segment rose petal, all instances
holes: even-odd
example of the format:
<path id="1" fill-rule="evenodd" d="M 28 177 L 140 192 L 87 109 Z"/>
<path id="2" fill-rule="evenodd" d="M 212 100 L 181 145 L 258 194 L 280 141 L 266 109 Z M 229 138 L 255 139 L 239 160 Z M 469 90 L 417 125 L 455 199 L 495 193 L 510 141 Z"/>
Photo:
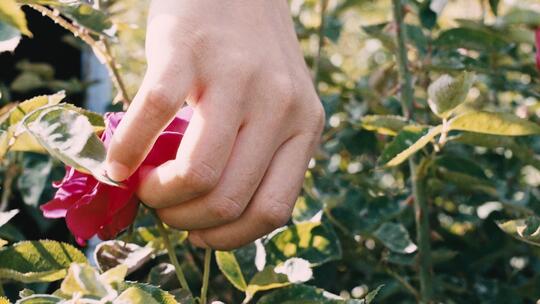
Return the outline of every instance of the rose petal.
<path id="1" fill-rule="evenodd" d="M 108 223 L 101 227 L 98 233 L 99 238 L 103 240 L 108 240 L 113 238 L 117 235 L 122 231 L 128 228 L 133 222 L 137 214 L 138 208 L 138 200 L 134 195 L 125 206 L 114 215 Z"/>
<path id="2" fill-rule="evenodd" d="M 107 219 L 106 217 L 107 211 L 108 191 L 100 191 L 103 185 L 99 183 L 91 192 L 81 197 L 72 207 L 68 209 L 66 216 L 66 224 L 75 237 L 87 240 L 96 235 L 100 227 L 106 223 Z"/>

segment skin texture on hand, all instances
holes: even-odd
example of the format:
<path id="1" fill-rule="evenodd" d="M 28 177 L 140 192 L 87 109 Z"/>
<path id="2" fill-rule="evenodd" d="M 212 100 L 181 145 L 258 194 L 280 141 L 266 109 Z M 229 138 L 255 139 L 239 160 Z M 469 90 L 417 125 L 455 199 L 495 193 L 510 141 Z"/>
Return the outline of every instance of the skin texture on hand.
<path id="1" fill-rule="evenodd" d="M 318 144 L 324 124 L 324 112 L 314 88 L 296 37 L 286 1 L 248 0 L 217 1 L 213 0 L 154 0 L 151 5 L 148 23 L 146 50 L 148 69 L 139 91 L 113 137 L 108 154 L 108 173 L 114 180 L 124 180 L 132 174 L 145 157 L 159 134 L 168 125 L 186 100 L 195 110 L 175 159 L 148 172 L 138 191 L 138 195 L 145 204 L 156 209 L 163 221 L 170 226 L 190 231 L 190 241 L 198 246 L 219 249 L 232 249 L 250 242 L 285 224 L 288 220 L 302 184 L 307 165 Z"/>

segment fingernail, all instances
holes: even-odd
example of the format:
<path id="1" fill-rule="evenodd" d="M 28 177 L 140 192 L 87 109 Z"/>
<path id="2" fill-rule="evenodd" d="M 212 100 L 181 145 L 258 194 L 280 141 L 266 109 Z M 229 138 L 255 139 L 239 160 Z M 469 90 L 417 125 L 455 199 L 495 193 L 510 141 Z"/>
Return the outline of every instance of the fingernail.
<path id="1" fill-rule="evenodd" d="M 189 235 L 189 239 L 190 243 L 200 248 L 209 248 L 208 244 L 206 244 L 198 234 L 199 233 L 190 232 Z"/>
<path id="2" fill-rule="evenodd" d="M 106 172 L 108 177 L 115 181 L 123 181 L 129 177 L 129 168 L 126 166 L 118 162 L 114 161 L 112 162 L 107 162 L 106 167 Z"/>

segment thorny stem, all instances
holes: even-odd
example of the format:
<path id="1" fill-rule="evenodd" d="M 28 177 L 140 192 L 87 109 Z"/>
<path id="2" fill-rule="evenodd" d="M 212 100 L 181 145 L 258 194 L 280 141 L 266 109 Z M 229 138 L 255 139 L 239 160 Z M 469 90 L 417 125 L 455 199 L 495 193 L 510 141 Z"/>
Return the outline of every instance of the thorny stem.
<path id="1" fill-rule="evenodd" d="M 314 61 L 313 72 L 313 77 L 315 88 L 318 94 L 318 84 L 320 76 L 320 68 L 322 57 L 322 52 L 324 45 L 325 36 L 324 33 L 326 24 L 326 9 L 328 5 L 328 0 L 320 0 L 320 6 L 321 4 L 320 13 L 320 23 L 318 35 L 319 39 L 316 57 Z"/>
<path id="2" fill-rule="evenodd" d="M 420 303 L 430 303 L 433 296 L 433 285 L 430 236 L 430 231 L 428 215 L 428 207 L 425 195 L 424 183 L 425 161 L 418 168 L 414 157 L 409 158 L 409 167 L 411 176 L 412 188 L 414 199 L 415 219 L 417 234 L 420 286 Z M 392 0 L 393 4 L 393 12 L 397 30 L 397 36 L 398 52 L 397 57 L 399 65 L 399 71 L 401 86 L 401 93 L 402 109 L 403 113 L 407 118 L 411 118 L 413 110 L 414 93 L 412 83 L 411 75 L 408 66 L 408 62 L 405 39 L 406 39 L 403 16 L 403 8 L 401 0 Z"/>
<path id="3" fill-rule="evenodd" d="M 58 14 L 55 10 L 47 8 L 46 6 L 35 4 L 31 4 L 30 7 L 51 19 L 62 27 L 70 32 L 76 37 L 80 38 L 84 42 L 91 47 L 97 58 L 106 65 L 114 85 L 118 92 L 123 102 L 128 106 L 131 100 L 118 70 L 116 62 L 106 39 L 96 40 L 86 30 L 75 25 L 68 21 Z"/>
<path id="4" fill-rule="evenodd" d="M 168 253 L 169 258 L 175 269 L 176 274 L 182 288 L 186 290 L 191 293 L 189 286 L 179 262 L 175 252 L 175 250 L 170 241 L 169 235 L 163 223 L 154 210 L 151 210 L 154 217 L 160 234 L 162 238 Z"/>
<path id="5" fill-rule="evenodd" d="M 11 161 L 7 169 L 5 174 L 5 178 L 2 187 L 2 193 L 0 201 L 0 212 L 7 210 L 9 202 L 12 192 L 12 186 L 18 172 L 18 166 L 15 161 Z"/>
<path id="6" fill-rule="evenodd" d="M 200 304 L 206 304 L 207 302 L 207 297 L 209 282 L 210 276 L 210 272 L 212 253 L 212 249 L 206 249 L 205 252 L 204 263 L 203 278 L 201 290 L 200 300 Z"/>

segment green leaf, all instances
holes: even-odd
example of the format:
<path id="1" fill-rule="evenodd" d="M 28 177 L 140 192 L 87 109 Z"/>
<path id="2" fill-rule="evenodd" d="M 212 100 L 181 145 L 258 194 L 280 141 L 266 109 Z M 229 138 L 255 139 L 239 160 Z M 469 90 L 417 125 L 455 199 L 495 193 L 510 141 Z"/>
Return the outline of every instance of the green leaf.
<path id="1" fill-rule="evenodd" d="M 261 297 L 257 304 L 274 304 L 278 303 L 283 304 L 351 304 L 355 302 L 349 302 L 338 296 L 330 293 L 322 289 L 307 285 L 301 284 L 295 284 L 281 289 L 279 289 Z"/>
<path id="2" fill-rule="evenodd" d="M 448 118 L 458 106 L 464 102 L 473 83 L 475 77 L 473 73 L 463 72 L 456 77 L 445 74 L 440 77 L 429 86 L 428 91 L 428 97 L 429 95 L 428 103 L 432 111 L 438 116 L 442 118 Z"/>
<path id="3" fill-rule="evenodd" d="M 509 113 L 500 113 L 480 111 L 476 111 L 472 112 L 468 112 L 455 117 L 449 121 L 449 129 L 452 130 L 466 131 L 479 133 L 496 135 L 517 136 L 540 134 L 540 126 L 534 123 Z"/>
<path id="4" fill-rule="evenodd" d="M 530 10 L 523 8 L 516 8 L 518 7 L 512 9 L 506 14 L 498 19 L 497 23 L 505 26 L 510 25 L 520 24 L 527 25 L 533 27 L 540 26 L 540 12 L 535 12 L 537 11 Z"/>
<path id="5" fill-rule="evenodd" d="M 61 1 L 43 0 L 19 0 L 20 3 L 27 4 L 35 4 L 48 5 L 57 10 L 63 15 L 73 21 L 77 24 L 96 34 L 111 36 L 110 35 L 107 30 L 111 29 L 113 25 L 108 15 L 102 10 L 95 9 L 87 2 L 80 0 Z"/>
<path id="6" fill-rule="evenodd" d="M 54 241 L 45 240 L 43 241 L 25 241 L 0 249 L 0 278 L 14 280 L 26 283 L 35 282 L 49 282 L 61 279 L 67 274 L 67 270 L 72 263 L 87 263 L 85 255 L 71 245 Z"/>
<path id="7" fill-rule="evenodd" d="M 416 251 L 417 247 L 411 240 L 408 232 L 405 227 L 401 224 L 394 223 L 390 222 L 386 222 L 379 227 L 373 234 L 376 238 L 380 240 L 382 244 L 392 251 L 402 254 L 410 254 Z"/>
<path id="8" fill-rule="evenodd" d="M 79 171 L 89 173 L 101 182 L 115 186 L 120 185 L 106 176 L 105 167 L 106 150 L 102 142 L 94 132 L 94 128 L 86 116 L 61 104 L 37 110 L 26 116 L 22 123 L 26 128 L 49 153 L 60 160 L 67 165 L 72 167 Z"/>
<path id="9" fill-rule="evenodd" d="M 385 285 L 379 285 L 377 288 L 371 291 L 366 295 L 365 300 L 366 304 L 368 304 L 372 303 L 375 298 L 380 291 L 384 286 Z"/>
<path id="10" fill-rule="evenodd" d="M 442 125 L 430 128 L 415 126 L 409 126 L 400 131 L 394 140 L 387 145 L 380 156 L 379 163 L 389 167 L 396 166 L 400 164 L 425 146 L 442 132 Z"/>
<path id="11" fill-rule="evenodd" d="M 508 46 L 507 42 L 504 38 L 493 32 L 469 28 L 462 27 L 460 28 L 455 28 L 444 31 L 439 36 L 434 42 L 435 46 L 445 49 L 453 49 L 462 48 L 481 51 L 491 50 L 496 51 Z"/>
<path id="12" fill-rule="evenodd" d="M 153 299 L 157 301 L 157 303 L 164 304 L 179 304 L 175 299 L 175 297 L 169 293 L 157 287 L 151 285 L 133 282 L 123 282 L 120 287 L 120 291 L 124 291 L 132 287 L 137 288 L 151 295 Z"/>
<path id="13" fill-rule="evenodd" d="M 45 95 L 37 96 L 33 98 L 26 100 L 20 103 L 16 106 L 11 109 L 9 116 L 9 124 L 14 125 L 21 121 L 26 115 L 35 110 L 42 107 L 56 105 L 60 103 L 65 97 L 65 91 L 61 91 L 57 93 L 52 95 Z"/>
<path id="14" fill-rule="evenodd" d="M 243 302 L 246 303 L 248 299 L 251 299 L 257 292 L 262 291 L 269 290 L 286 286 L 292 284 L 288 279 L 287 275 L 275 272 L 273 266 L 266 266 L 262 271 L 257 273 L 250 281 L 245 290 L 246 296 L 246 300 Z"/>
<path id="15" fill-rule="evenodd" d="M 51 172 L 53 164 L 51 158 L 42 155 L 32 154 L 26 154 L 22 162 L 22 168 L 21 173 L 19 176 L 17 184 L 24 202 L 25 203 L 30 206 L 37 206 L 48 181 L 48 178 Z"/>
<path id="16" fill-rule="evenodd" d="M 141 247 L 137 245 L 116 240 L 101 242 L 96 248 L 94 252 L 94 258 L 98 266 L 101 271 L 107 271 L 121 265 L 128 267 L 128 273 L 134 272 L 152 259 L 155 250 L 151 247 Z"/>
<path id="17" fill-rule="evenodd" d="M 139 227 L 135 229 L 132 233 L 127 232 L 120 238 L 121 240 L 129 243 L 133 243 L 142 247 L 149 247 L 153 248 L 157 252 L 161 252 L 166 250 L 163 240 L 159 231 L 156 226 L 151 226 L 147 227 Z M 168 232 L 169 238 L 174 247 L 182 243 L 187 239 L 188 233 L 185 231 L 179 231 L 181 230 L 167 228 Z"/>
<path id="18" fill-rule="evenodd" d="M 113 301 L 113 304 L 137 304 L 141 303 L 150 304 L 161 304 L 155 300 L 150 294 L 139 288 L 135 287 L 130 287 L 121 294 L 117 299 Z"/>
<path id="19" fill-rule="evenodd" d="M 79 295 L 94 297 L 100 299 L 105 299 L 111 300 L 115 298 L 117 294 L 108 283 L 101 280 L 98 272 L 93 268 L 87 264 L 73 263 L 70 267 L 67 275 L 60 287 L 62 294 L 67 295 L 71 297 Z"/>
<path id="20" fill-rule="evenodd" d="M 216 251 L 215 254 L 217 264 L 220 270 L 231 283 L 233 286 L 242 291 L 245 291 L 247 287 L 246 281 L 243 274 L 239 264 L 233 252 Z"/>
<path id="21" fill-rule="evenodd" d="M 293 257 L 301 258 L 307 260 L 313 265 L 320 265 L 341 258 L 341 245 L 337 236 L 332 226 L 318 222 L 303 222 L 288 227 L 272 236 L 265 243 L 267 258 L 267 263 L 271 265 L 278 265 Z"/>
<path id="22" fill-rule="evenodd" d="M 5 52 L 13 52 L 18 45 L 21 39 L 21 34 L 17 29 L 10 25 L 6 23 L 0 21 L 0 53 Z"/>
<path id="23" fill-rule="evenodd" d="M 519 240 L 536 246 L 540 246 L 540 218 L 535 216 L 527 217 L 529 218 L 497 222 L 498 227 L 505 232 L 515 238 Z"/>
<path id="24" fill-rule="evenodd" d="M 32 296 L 25 297 L 17 301 L 16 304 L 49 304 L 60 303 L 65 302 L 65 299 L 53 295 L 37 294 L 35 295 L 30 295 Z"/>
<path id="25" fill-rule="evenodd" d="M 32 36 L 32 34 L 27 27 L 27 23 L 25 15 L 20 6 L 15 0 L 2 0 L 0 3 L 0 21 L 6 22 L 8 24 L 18 29 L 22 33 L 27 36 Z"/>
<path id="26" fill-rule="evenodd" d="M 7 212 L 0 212 L 0 227 L 6 224 L 7 223 L 14 217 L 19 213 L 19 210 L 15 209 Z"/>
<path id="27" fill-rule="evenodd" d="M 395 136 L 402 129 L 407 125 L 407 121 L 404 117 L 391 115 L 369 115 L 363 117 L 361 121 L 361 126 L 365 129 L 370 131 L 374 131 L 381 134 Z"/>

